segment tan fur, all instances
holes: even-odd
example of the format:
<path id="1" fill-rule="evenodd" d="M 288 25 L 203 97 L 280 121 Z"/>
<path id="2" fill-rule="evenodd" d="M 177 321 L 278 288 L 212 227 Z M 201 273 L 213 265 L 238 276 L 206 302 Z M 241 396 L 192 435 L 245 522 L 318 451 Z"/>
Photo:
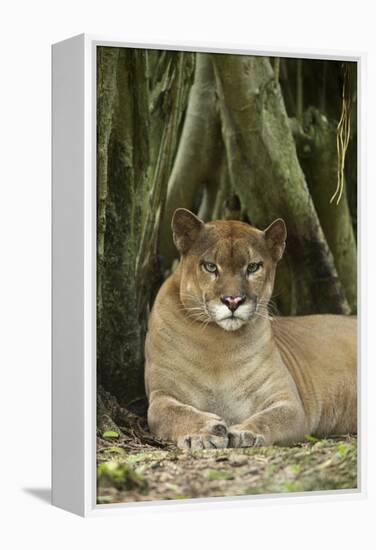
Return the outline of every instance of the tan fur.
<path id="1" fill-rule="evenodd" d="M 263 232 L 243 223 L 234 221 L 203 223 L 186 210 L 178 209 L 173 220 L 174 240 L 182 255 L 178 269 L 161 287 L 151 313 L 145 347 L 146 356 L 145 381 L 149 401 L 148 420 L 151 431 L 162 438 L 174 441 L 182 448 L 239 447 L 290 443 L 304 439 L 305 434 L 325 435 L 356 432 L 356 319 L 344 316 L 324 315 L 269 319 L 267 306 L 272 293 L 276 264 L 283 253 L 286 235 L 283 222 L 279 220 Z M 220 321 L 227 330 L 220 326 L 217 313 L 227 310 L 220 300 L 221 295 L 246 295 L 245 305 L 238 308 L 242 319 Z M 257 272 L 250 275 L 245 271 L 250 262 L 264 262 Z M 219 268 L 216 276 L 206 271 L 201 261 L 211 262 Z"/>

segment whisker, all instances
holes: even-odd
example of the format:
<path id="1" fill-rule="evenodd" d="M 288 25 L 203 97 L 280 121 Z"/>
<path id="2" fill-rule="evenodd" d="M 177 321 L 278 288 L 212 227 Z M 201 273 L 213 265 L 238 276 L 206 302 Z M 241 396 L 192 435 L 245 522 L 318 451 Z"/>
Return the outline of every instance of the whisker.
<path id="1" fill-rule="evenodd" d="M 183 304 L 179 307 L 179 311 L 184 311 L 186 317 L 190 322 L 194 323 L 198 323 L 203 331 L 212 320 L 207 308 L 204 298 L 200 299 L 200 298 L 190 293 L 184 292 L 180 292 L 180 300 L 185 299 L 188 301 L 192 301 L 193 305 L 192 306 Z"/>
<path id="2" fill-rule="evenodd" d="M 261 305 L 258 309 L 258 311 L 260 311 L 264 313 L 267 313 L 272 316 L 275 316 L 275 313 L 267 306 L 265 306 Z"/>
<path id="3" fill-rule="evenodd" d="M 201 329 L 202 331 L 206 329 L 211 320 L 211 318 L 207 316 L 205 320 L 201 322 Z"/>
<path id="4" fill-rule="evenodd" d="M 198 319 L 203 317 L 203 313 L 193 312 L 189 314 L 188 312 L 187 317 L 190 318 Z"/>
<path id="5" fill-rule="evenodd" d="M 257 316 L 264 319 L 268 320 L 273 321 L 273 317 L 272 317 L 268 315 L 264 315 L 259 312 L 256 311 L 255 314 Z"/>
<path id="6" fill-rule="evenodd" d="M 180 295 L 181 297 L 190 298 L 195 301 L 200 301 L 198 302 L 202 301 L 196 296 L 192 294 L 181 292 Z"/>
<path id="7" fill-rule="evenodd" d="M 266 311 L 272 316 L 279 316 L 279 312 L 277 307 L 271 302 L 266 301 L 268 300 L 260 300 L 260 301 L 257 305 L 257 307 L 259 307 Z"/>
<path id="8" fill-rule="evenodd" d="M 184 306 L 180 308 L 179 307 L 180 311 L 203 311 L 203 308 L 201 307 L 186 307 Z"/>

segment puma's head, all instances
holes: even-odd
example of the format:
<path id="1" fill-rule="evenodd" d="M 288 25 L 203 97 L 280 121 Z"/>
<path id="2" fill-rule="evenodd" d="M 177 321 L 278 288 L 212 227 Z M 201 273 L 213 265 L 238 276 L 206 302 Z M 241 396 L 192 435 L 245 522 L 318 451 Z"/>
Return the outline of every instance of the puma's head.
<path id="1" fill-rule="evenodd" d="M 276 265 L 283 255 L 286 238 L 286 226 L 282 219 L 275 220 L 265 231 L 261 231 L 245 223 L 237 221 L 216 221 L 205 223 L 187 209 L 177 209 L 173 215 L 172 224 L 174 242 L 181 255 L 180 271 L 181 275 L 180 288 L 180 298 L 190 318 L 204 323 L 214 322 L 227 331 L 236 330 L 256 316 L 265 316 L 266 308 L 273 290 Z"/>

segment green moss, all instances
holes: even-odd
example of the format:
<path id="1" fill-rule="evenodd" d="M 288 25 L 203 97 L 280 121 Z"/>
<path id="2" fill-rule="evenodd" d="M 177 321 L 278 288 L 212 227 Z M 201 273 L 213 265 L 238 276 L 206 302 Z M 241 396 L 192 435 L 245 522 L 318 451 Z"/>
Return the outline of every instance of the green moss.
<path id="1" fill-rule="evenodd" d="M 108 439 L 115 439 L 119 438 L 119 433 L 114 431 L 109 430 L 107 431 L 106 431 L 102 434 L 103 438 Z"/>
<path id="2" fill-rule="evenodd" d="M 281 490 L 284 492 L 300 492 L 305 490 L 303 485 L 301 482 L 297 481 L 294 481 L 290 482 L 286 482 L 282 485 Z"/>
<path id="3" fill-rule="evenodd" d="M 290 467 L 291 471 L 296 475 L 300 473 L 302 469 L 302 465 L 298 464 L 292 464 Z"/>
<path id="4" fill-rule="evenodd" d="M 99 489 L 114 487 L 118 490 L 125 490 L 138 489 L 142 494 L 146 494 L 148 489 L 148 483 L 146 479 L 127 464 L 115 462 L 116 461 L 110 461 L 98 465 L 97 472 L 97 483 Z"/>
<path id="5" fill-rule="evenodd" d="M 114 501 L 113 496 L 109 495 L 104 495 L 102 496 L 98 496 L 97 501 L 98 504 L 106 504 L 113 503 Z"/>
<path id="6" fill-rule="evenodd" d="M 304 436 L 306 441 L 312 443 L 316 443 L 318 440 L 315 436 L 308 434 L 307 434 Z"/>
<path id="7" fill-rule="evenodd" d="M 344 457 L 353 449 L 353 445 L 344 442 L 340 442 L 337 447 L 337 452 L 339 456 L 340 457 Z"/>
<path id="8" fill-rule="evenodd" d="M 110 447 L 103 449 L 103 453 L 106 455 L 112 455 L 110 454 L 120 455 L 125 453 L 124 449 L 123 449 L 119 447 L 113 446 L 114 447 Z"/>
<path id="9" fill-rule="evenodd" d="M 209 470 L 207 476 L 208 480 L 212 481 L 217 480 L 231 480 L 235 477 L 233 473 L 221 470 Z"/>

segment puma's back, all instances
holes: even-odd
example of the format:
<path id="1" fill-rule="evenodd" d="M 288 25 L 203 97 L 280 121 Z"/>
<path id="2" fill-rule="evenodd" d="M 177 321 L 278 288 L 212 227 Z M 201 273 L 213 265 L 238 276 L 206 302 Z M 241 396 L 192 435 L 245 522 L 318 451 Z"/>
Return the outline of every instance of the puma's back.
<path id="1" fill-rule="evenodd" d="M 310 431 L 320 435 L 331 433 L 355 433 L 357 426 L 356 418 L 357 400 L 357 321 L 355 317 L 328 314 L 294 317 L 277 317 L 272 323 L 273 334 L 283 360 L 292 375 L 297 386 L 307 415 L 311 420 L 311 427 Z"/>

